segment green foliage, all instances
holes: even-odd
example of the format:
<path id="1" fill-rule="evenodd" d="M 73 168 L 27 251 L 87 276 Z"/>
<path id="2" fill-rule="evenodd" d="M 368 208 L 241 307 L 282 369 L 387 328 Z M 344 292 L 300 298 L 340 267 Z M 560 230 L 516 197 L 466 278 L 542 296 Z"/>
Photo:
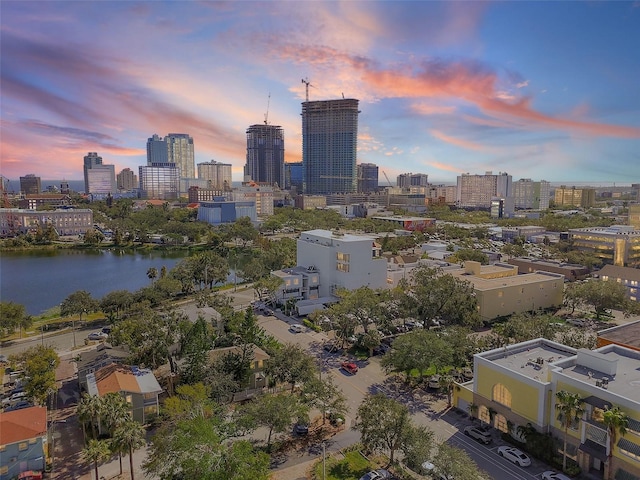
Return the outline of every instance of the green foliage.
<path id="1" fill-rule="evenodd" d="M 61 304 L 61 315 L 64 316 L 79 315 L 81 322 L 83 314 L 95 312 L 98 308 L 98 302 L 93 298 L 89 292 L 83 290 L 79 290 L 69 295 Z"/>
<path id="2" fill-rule="evenodd" d="M 555 408 L 558 415 L 558 419 L 562 426 L 564 433 L 563 444 L 563 470 L 565 470 L 567 465 L 567 434 L 568 428 L 580 421 L 585 410 L 583 405 L 584 400 L 578 393 L 571 393 L 564 390 L 556 391 L 556 399 Z"/>
<path id="3" fill-rule="evenodd" d="M 105 440 L 90 439 L 86 446 L 81 452 L 81 456 L 83 461 L 93 466 L 95 475 L 95 478 L 99 478 L 98 471 L 98 465 L 110 457 L 111 453 L 108 442 L 104 441 Z"/>
<path id="4" fill-rule="evenodd" d="M 1 301 L 0 304 L 0 334 L 3 336 L 13 333 L 17 327 L 21 327 L 27 323 L 26 320 L 28 318 L 24 305 L 12 302 Z"/>
<path id="5" fill-rule="evenodd" d="M 55 371 L 60 362 L 59 358 L 55 350 L 51 347 L 46 347 L 42 345 L 36 345 L 24 351 L 15 357 L 17 362 L 23 364 L 25 384 L 24 387 L 27 395 L 41 405 L 45 405 L 48 396 L 56 391 L 57 387 L 55 377 Z"/>
<path id="6" fill-rule="evenodd" d="M 476 249 L 468 248 L 464 248 L 458 250 L 452 255 L 447 258 L 447 261 L 457 263 L 462 263 L 465 261 L 470 260 L 479 262 L 484 265 L 489 265 L 489 259 L 487 255 L 481 251 Z"/>
<path id="7" fill-rule="evenodd" d="M 569 296 L 573 305 L 583 305 L 591 307 L 594 311 L 598 320 L 607 312 L 612 309 L 619 309 L 628 314 L 632 307 L 626 295 L 626 288 L 621 284 L 613 280 L 591 280 L 571 285 Z"/>
<path id="8" fill-rule="evenodd" d="M 285 344 L 282 348 L 275 352 L 268 361 L 264 372 L 273 380 L 278 382 L 291 384 L 292 392 L 297 382 L 303 384 L 312 378 L 317 374 L 317 368 L 314 358 L 304 351 L 300 346 L 292 344 Z"/>
<path id="9" fill-rule="evenodd" d="M 445 442 L 438 444 L 437 452 L 433 460 L 435 466 L 438 473 L 446 476 L 446 478 L 465 479 L 486 479 L 483 473 L 480 472 L 475 462 L 471 459 L 466 451 L 460 448 L 450 445 Z"/>

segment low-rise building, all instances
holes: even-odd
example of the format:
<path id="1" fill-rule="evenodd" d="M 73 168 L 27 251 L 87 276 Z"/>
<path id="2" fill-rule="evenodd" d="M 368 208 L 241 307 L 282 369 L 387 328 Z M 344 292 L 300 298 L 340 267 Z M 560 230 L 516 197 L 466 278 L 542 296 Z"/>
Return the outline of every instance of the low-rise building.
<path id="1" fill-rule="evenodd" d="M 537 272 L 518 276 L 518 267 L 500 262 L 493 265 L 482 265 L 478 262 L 472 261 L 466 261 L 462 269 L 446 271 L 460 280 L 467 281 L 473 285 L 478 303 L 478 308 L 482 321 L 488 321 L 517 313 L 562 306 L 564 281 L 563 275 L 547 272 Z"/>
<path id="2" fill-rule="evenodd" d="M 593 227 L 574 229 L 568 231 L 569 239 L 572 243 L 574 248 L 578 250 L 587 252 L 603 260 L 604 263 L 619 266 L 640 267 L 640 231 L 632 226 L 622 225 L 614 225 L 609 227 Z"/>
<path id="3" fill-rule="evenodd" d="M 36 406 L 8 412 L 0 413 L 0 480 L 18 479 L 25 472 L 44 472 L 49 452 L 47 433 L 47 411 L 46 407 Z"/>
<path id="4" fill-rule="evenodd" d="M 123 364 L 129 355 L 129 351 L 124 347 L 118 346 L 116 347 L 102 341 L 94 350 L 84 351 L 80 353 L 76 363 L 79 386 L 81 391 L 87 391 L 87 375 L 93 373 L 106 366 L 113 364 Z"/>
<path id="5" fill-rule="evenodd" d="M 102 397 L 109 393 L 119 393 L 126 401 L 130 407 L 133 419 L 143 424 L 145 424 L 159 414 L 159 404 L 158 397 L 162 390 L 154 374 L 148 369 L 118 364 L 110 364 L 86 375 L 87 389 L 89 395 Z"/>
<path id="6" fill-rule="evenodd" d="M 26 209 L 6 208 L 0 208 L 0 236 L 12 236 L 29 232 L 33 232 L 40 228 L 45 228 L 49 224 L 54 227 L 58 235 L 63 236 L 73 236 L 84 235 L 89 229 L 93 228 L 93 211 L 90 209 L 80 209 L 68 208 L 53 210 L 41 210 L 41 211 Z"/>
<path id="7" fill-rule="evenodd" d="M 389 223 L 395 227 L 403 230 L 412 231 L 423 231 L 427 228 L 435 226 L 436 220 L 435 218 L 416 217 L 396 216 L 373 216 L 372 219 L 384 222 Z"/>
<path id="8" fill-rule="evenodd" d="M 515 226 L 513 227 L 502 227 L 502 239 L 505 241 L 512 242 L 518 238 L 523 238 L 527 242 L 531 242 L 533 237 L 537 235 L 543 234 L 546 232 L 546 228 L 541 226 Z"/>
<path id="9" fill-rule="evenodd" d="M 507 263 L 517 266 L 519 274 L 533 273 L 537 271 L 549 272 L 563 275 L 567 281 L 574 281 L 586 278 L 590 272 L 589 268 L 581 265 L 565 263 L 551 260 L 527 257 L 514 257 L 509 259 Z"/>
<path id="10" fill-rule="evenodd" d="M 600 347 L 611 344 L 616 344 L 640 352 L 640 320 L 616 326 L 599 331 L 597 335 L 597 346 Z"/>
<path id="11" fill-rule="evenodd" d="M 272 272 L 271 274 L 281 279 L 282 284 L 276 295 L 276 299 L 280 302 L 285 302 L 290 299 L 297 300 L 319 299 L 320 275 L 315 266 L 306 267 L 298 266 L 292 268 L 288 268 Z"/>
<path id="12" fill-rule="evenodd" d="M 232 223 L 242 217 L 248 217 L 253 222 L 257 222 L 256 203 L 252 202 L 228 201 L 223 198 L 219 198 L 212 202 L 202 202 L 198 207 L 198 220 L 206 222 L 214 225 L 218 225 L 224 223 Z"/>
<path id="13" fill-rule="evenodd" d="M 605 281 L 612 280 L 625 286 L 627 292 L 627 296 L 631 301 L 640 302 L 640 269 L 610 265 L 605 265 L 598 273 L 600 280 Z"/>

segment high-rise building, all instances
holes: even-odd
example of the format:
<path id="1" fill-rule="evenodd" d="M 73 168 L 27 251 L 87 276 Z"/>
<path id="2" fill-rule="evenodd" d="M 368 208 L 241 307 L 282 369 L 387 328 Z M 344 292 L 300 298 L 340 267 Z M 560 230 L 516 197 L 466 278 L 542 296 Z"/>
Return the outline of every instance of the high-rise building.
<path id="1" fill-rule="evenodd" d="M 84 172 L 84 192 L 89 194 L 89 184 L 87 171 L 94 167 L 98 165 L 102 165 L 102 157 L 98 156 L 97 152 L 89 152 L 84 158 L 83 170 Z"/>
<path id="2" fill-rule="evenodd" d="M 290 190 L 295 188 L 299 194 L 303 191 L 304 179 L 304 167 L 303 162 L 290 162 L 285 164 L 285 189 Z"/>
<path id="3" fill-rule="evenodd" d="M 513 192 L 515 209 L 526 209 L 545 210 L 549 208 L 550 194 L 550 182 L 543 180 L 539 182 L 535 182 L 530 179 L 521 179 L 513 183 Z"/>
<path id="4" fill-rule="evenodd" d="M 116 194 L 115 165 L 100 164 L 102 165 L 95 165 L 87 170 L 88 191 L 84 192 L 92 195 L 99 195 Z"/>
<path id="5" fill-rule="evenodd" d="M 463 174 L 457 177 L 457 197 L 456 201 L 459 207 L 464 208 L 480 208 L 487 209 L 491 208 L 492 200 L 496 197 L 504 198 L 513 197 L 512 188 L 512 176 L 501 172 L 496 175 L 489 171 L 483 175 L 467 174 Z"/>
<path id="6" fill-rule="evenodd" d="M 139 167 L 139 172 L 140 194 L 141 198 L 149 199 L 172 200 L 177 199 L 179 190 L 179 172 L 177 166 L 173 163 L 167 163 L 163 164 L 153 163 L 152 165 Z"/>
<path id="7" fill-rule="evenodd" d="M 212 160 L 209 162 L 205 162 L 197 164 L 198 179 L 208 181 L 208 188 L 223 191 L 230 191 L 232 187 L 232 165 L 218 162 Z"/>
<path id="8" fill-rule="evenodd" d="M 117 189 L 121 191 L 131 191 L 138 188 L 138 179 L 134 172 L 129 168 L 125 168 L 118 173 L 116 179 Z"/>
<path id="9" fill-rule="evenodd" d="M 147 165 L 151 165 L 153 163 L 162 164 L 169 163 L 167 141 L 163 138 L 155 134 L 147 140 Z"/>
<path id="10" fill-rule="evenodd" d="M 179 171 L 179 176 L 182 178 L 195 178 L 195 168 L 194 145 L 193 138 L 187 134 L 169 133 L 165 138 L 166 143 L 167 143 L 169 163 L 175 163 Z"/>
<path id="11" fill-rule="evenodd" d="M 357 150 L 358 116 L 358 99 L 338 99 L 340 100 L 310 101 L 302 102 L 302 115 L 303 161 L 305 173 L 304 193 L 309 194 L 352 193 L 357 191 L 357 170 L 356 166 Z"/>
<path id="12" fill-rule="evenodd" d="M 562 187 L 556 188 L 554 198 L 555 204 L 558 206 L 572 206 L 586 208 L 594 207 L 595 202 L 595 188 L 577 188 L 574 186 L 569 188 L 564 185 L 560 186 Z"/>
<path id="13" fill-rule="evenodd" d="M 362 163 L 357 165 L 357 177 L 358 181 L 357 186 L 357 191 L 360 193 L 370 193 L 378 190 L 378 173 L 379 169 L 376 164 L 368 163 Z"/>
<path id="14" fill-rule="evenodd" d="M 20 190 L 22 194 L 40 194 L 42 190 L 41 183 L 41 178 L 36 176 L 33 174 L 28 174 L 23 177 L 20 177 Z"/>
<path id="15" fill-rule="evenodd" d="M 246 132 L 247 140 L 247 149 L 245 171 L 245 180 L 252 180 L 258 183 L 272 185 L 277 185 L 282 188 L 285 183 L 284 158 L 284 133 L 282 127 L 273 125 L 263 124 L 257 124 L 249 127 Z"/>
<path id="16" fill-rule="evenodd" d="M 171 133 L 162 138 L 155 134 L 147 140 L 147 165 L 174 163 L 178 169 L 180 178 L 195 178 L 195 168 L 194 145 L 193 138 L 187 134 Z"/>
<path id="17" fill-rule="evenodd" d="M 410 173 L 405 173 L 397 176 L 397 186 L 402 188 L 419 187 L 424 187 L 428 186 L 428 175 L 424 174 L 416 173 L 418 174 Z"/>

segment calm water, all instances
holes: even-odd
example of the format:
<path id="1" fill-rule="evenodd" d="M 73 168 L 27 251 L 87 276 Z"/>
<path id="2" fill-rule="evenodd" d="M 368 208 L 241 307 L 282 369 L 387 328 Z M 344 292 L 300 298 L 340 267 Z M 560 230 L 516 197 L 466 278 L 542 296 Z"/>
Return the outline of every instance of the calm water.
<path id="1" fill-rule="evenodd" d="M 0 301 L 11 301 L 25 305 L 28 313 L 32 315 L 38 315 L 50 308 L 60 304 L 69 294 L 79 290 L 85 290 L 91 293 L 94 298 L 99 299 L 110 291 L 123 289 L 133 291 L 150 284 L 146 271 L 153 266 L 159 270 L 164 266 L 169 270 L 184 257 L 188 256 L 188 252 L 151 252 L 142 254 L 113 250 L 73 251 L 63 250 L 50 252 L 1 253 L 0 258 Z"/>

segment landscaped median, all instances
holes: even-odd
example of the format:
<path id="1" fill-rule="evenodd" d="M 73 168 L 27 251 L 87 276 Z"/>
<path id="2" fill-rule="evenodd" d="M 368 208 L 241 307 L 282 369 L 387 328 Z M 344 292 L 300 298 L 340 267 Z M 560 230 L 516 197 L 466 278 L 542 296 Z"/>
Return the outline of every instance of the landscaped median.
<path id="1" fill-rule="evenodd" d="M 326 456 L 324 463 L 322 456 L 314 465 L 312 469 L 311 475 L 312 480 L 321 480 L 324 478 L 327 480 L 358 480 L 368 472 L 381 468 L 385 468 L 393 474 L 395 479 L 402 480 L 412 480 L 416 478 L 407 471 L 400 467 L 393 466 L 387 467 L 389 458 L 383 455 L 367 456 L 363 453 L 363 445 L 359 443 L 350 446 Z M 327 476 L 322 476 L 324 471 Z"/>

